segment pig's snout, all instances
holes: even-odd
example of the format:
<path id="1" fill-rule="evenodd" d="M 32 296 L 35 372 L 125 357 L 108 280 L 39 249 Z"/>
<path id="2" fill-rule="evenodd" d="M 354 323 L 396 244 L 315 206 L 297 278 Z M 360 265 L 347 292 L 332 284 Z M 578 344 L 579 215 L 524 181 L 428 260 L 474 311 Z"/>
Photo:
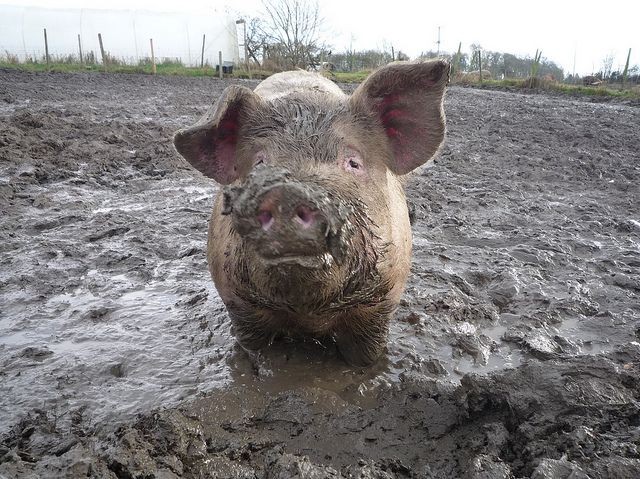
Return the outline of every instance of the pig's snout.
<path id="1" fill-rule="evenodd" d="M 295 189 L 289 188 L 285 185 L 280 187 L 273 188 L 262 196 L 258 209 L 257 216 L 258 222 L 263 230 L 267 231 L 273 228 L 291 229 L 291 231 L 294 235 L 299 230 L 303 231 L 315 228 L 319 230 L 311 233 L 325 235 L 327 224 L 324 214 L 318 210 L 316 206 L 305 198 L 296 194 Z"/>
<path id="2" fill-rule="evenodd" d="M 330 252 L 329 239 L 331 235 L 330 212 L 325 212 L 318 203 L 322 203 L 322 197 L 319 202 L 314 199 L 314 192 L 304 185 L 296 182 L 280 184 L 258 193 L 254 201 L 249 201 L 250 205 L 243 205 L 239 208 L 233 208 L 232 218 L 237 231 L 253 246 L 262 257 L 274 263 L 300 263 L 297 259 L 306 258 L 305 264 L 309 263 L 308 258 L 322 258 L 325 253 Z"/>
<path id="3" fill-rule="evenodd" d="M 348 217 L 351 210 L 319 185 L 296 181 L 290 177 L 274 182 L 255 174 L 241 187 L 229 187 L 225 188 L 223 214 L 231 214 L 234 229 L 263 258 L 274 264 L 285 264 L 293 263 L 308 267 L 326 265 L 328 261 L 341 262 L 345 252 L 348 227 Z"/>

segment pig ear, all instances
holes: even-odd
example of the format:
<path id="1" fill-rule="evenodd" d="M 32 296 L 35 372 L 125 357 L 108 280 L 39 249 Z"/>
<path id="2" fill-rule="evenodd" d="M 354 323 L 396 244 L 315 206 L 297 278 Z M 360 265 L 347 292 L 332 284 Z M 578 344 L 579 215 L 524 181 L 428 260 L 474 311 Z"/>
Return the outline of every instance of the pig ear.
<path id="1" fill-rule="evenodd" d="M 351 108 L 358 113 L 372 115 L 381 125 L 390 144 L 393 155 L 389 168 L 399 175 L 406 174 L 426 162 L 434 156 L 444 139 L 445 127 L 445 118 L 442 103 L 444 90 L 449 79 L 449 64 L 440 60 L 419 63 L 393 63 L 374 72 L 357 88 L 350 99 Z"/>
<path id="2" fill-rule="evenodd" d="M 232 183 L 239 177 L 245 165 L 238 164 L 236 152 L 241 128 L 248 114 L 260 104 L 260 98 L 249 89 L 241 86 L 229 86 L 217 101 L 199 121 L 190 127 L 178 131 L 174 137 L 174 145 L 177 150 L 188 162 L 205 175 L 224 185 Z"/>

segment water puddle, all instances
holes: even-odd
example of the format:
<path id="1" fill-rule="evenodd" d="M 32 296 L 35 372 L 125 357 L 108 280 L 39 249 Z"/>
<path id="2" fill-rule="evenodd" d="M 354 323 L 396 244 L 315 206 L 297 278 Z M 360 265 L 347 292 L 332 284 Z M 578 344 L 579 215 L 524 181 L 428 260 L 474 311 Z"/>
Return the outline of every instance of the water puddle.
<path id="1" fill-rule="evenodd" d="M 93 422 L 116 417 L 120 418 L 137 411 L 175 403 L 186 396 L 229 382 L 228 366 L 222 361 L 215 363 L 209 359 L 210 350 L 194 343 L 183 312 L 175 306 L 180 297 L 173 282 L 151 281 L 142 288 L 126 291 L 118 297 L 106 300 L 82 288 L 70 293 L 53 296 L 37 308 L 27 308 L 28 320 L 19 316 L 3 317 L 0 322 L 0 364 L 5 378 L 0 403 L 5 411 L 0 425 L 6 426 L 27 410 L 34 408 L 74 410 L 87 408 L 88 419 Z M 113 284 L 130 288 L 136 282 L 122 274 L 110 278 Z M 64 383 L 65 399 L 61 404 L 55 383 L 59 384 Z M 223 331 L 216 343 L 221 344 L 229 341 L 228 332 Z M 91 271 L 86 278 L 95 278 L 99 273 Z"/>

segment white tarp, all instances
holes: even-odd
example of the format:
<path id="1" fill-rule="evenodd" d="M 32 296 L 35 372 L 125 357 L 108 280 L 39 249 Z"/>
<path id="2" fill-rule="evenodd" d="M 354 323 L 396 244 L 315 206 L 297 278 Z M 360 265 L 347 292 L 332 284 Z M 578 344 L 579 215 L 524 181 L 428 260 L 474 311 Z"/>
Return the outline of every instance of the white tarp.
<path id="1" fill-rule="evenodd" d="M 101 34 L 105 51 L 117 59 L 132 64 L 151 56 L 149 39 L 153 39 L 156 62 L 165 59 L 180 59 L 185 65 L 200 66 L 203 37 L 205 35 L 204 61 L 212 66 L 218 64 L 218 52 L 222 51 L 224 63 L 239 61 L 238 39 L 235 19 L 221 9 L 213 9 L 203 14 L 187 13 L 169 13 L 135 10 L 57 9 L 0 5 L 0 56 L 15 55 L 22 61 L 30 58 L 40 60 L 45 54 L 44 31 L 46 27 L 49 53 L 53 57 L 79 56 L 78 35 L 80 35 L 83 55 L 93 52 L 97 61 L 101 61 L 98 33 Z"/>

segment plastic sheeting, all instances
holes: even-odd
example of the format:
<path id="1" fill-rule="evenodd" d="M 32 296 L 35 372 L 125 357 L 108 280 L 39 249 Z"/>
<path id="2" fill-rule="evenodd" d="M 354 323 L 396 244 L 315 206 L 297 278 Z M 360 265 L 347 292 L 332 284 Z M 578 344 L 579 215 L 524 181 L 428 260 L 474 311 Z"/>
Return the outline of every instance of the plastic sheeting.
<path id="1" fill-rule="evenodd" d="M 214 66 L 218 64 L 218 52 L 222 51 L 224 64 L 239 61 L 238 37 L 235 19 L 225 12 L 213 9 L 202 14 L 186 13 L 170 13 L 136 10 L 56 9 L 9 6 L 0 5 L 0 56 L 13 55 L 24 61 L 29 59 L 40 60 L 45 56 L 44 31 L 46 27 L 49 53 L 52 59 L 79 55 L 78 34 L 80 38 L 84 57 L 92 52 L 97 62 L 101 61 L 98 33 L 101 34 L 105 51 L 111 56 L 130 64 L 151 57 L 150 40 L 152 38 L 157 63 L 167 59 L 180 59 L 185 65 L 200 66 L 203 37 L 205 35 L 204 62 Z"/>

